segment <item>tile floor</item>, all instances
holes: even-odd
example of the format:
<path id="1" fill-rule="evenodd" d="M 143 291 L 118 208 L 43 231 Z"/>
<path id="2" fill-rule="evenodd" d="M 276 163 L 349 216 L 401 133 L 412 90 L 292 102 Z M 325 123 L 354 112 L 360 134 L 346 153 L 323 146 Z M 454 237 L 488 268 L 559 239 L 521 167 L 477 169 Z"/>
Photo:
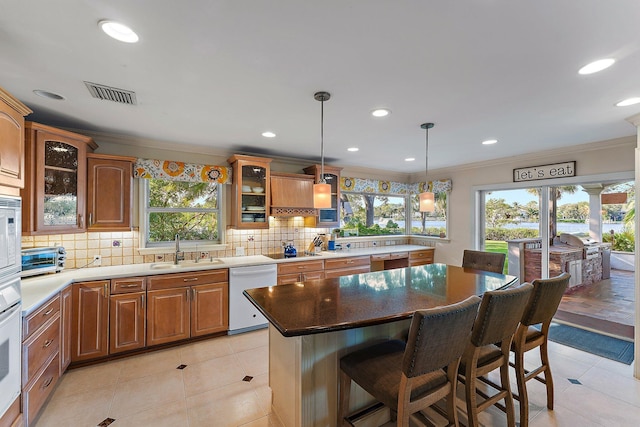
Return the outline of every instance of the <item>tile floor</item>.
<path id="1" fill-rule="evenodd" d="M 68 371 L 64 376 L 36 423 L 35 427 L 64 426 L 94 427 L 109 418 L 113 419 L 112 426 L 160 427 L 233 426 L 257 427 L 282 426 L 271 412 L 268 379 L 268 331 L 264 329 L 239 335 L 221 337 L 182 346 Z M 640 418 L 640 382 L 632 377 L 632 367 L 550 342 L 550 355 L 555 383 L 555 411 L 546 410 L 544 386 L 536 381 L 528 382 L 531 408 L 530 427 L 565 426 L 637 426 Z M 504 414 L 493 408 L 481 415 L 481 426 L 505 426 L 506 422 Z M 466 424 L 463 401 L 459 399 L 461 421 Z M 527 357 L 528 365 L 535 363 L 536 357 Z M 242 381 L 247 376 L 254 377 L 251 381 Z M 175 369 L 183 364 L 185 369 Z M 569 379 L 580 382 L 575 385 Z"/>

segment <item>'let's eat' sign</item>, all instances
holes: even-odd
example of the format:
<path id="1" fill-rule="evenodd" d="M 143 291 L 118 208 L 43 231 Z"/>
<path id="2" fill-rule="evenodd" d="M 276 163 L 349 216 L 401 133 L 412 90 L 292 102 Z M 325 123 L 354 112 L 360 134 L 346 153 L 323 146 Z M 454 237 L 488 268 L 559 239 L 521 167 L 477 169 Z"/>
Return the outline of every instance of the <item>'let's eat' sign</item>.
<path id="1" fill-rule="evenodd" d="M 539 180 L 558 178 L 569 177 L 575 176 L 576 170 L 576 161 L 572 161 L 548 165 L 537 166 L 515 169 L 513 171 L 513 181 L 517 182 Z"/>

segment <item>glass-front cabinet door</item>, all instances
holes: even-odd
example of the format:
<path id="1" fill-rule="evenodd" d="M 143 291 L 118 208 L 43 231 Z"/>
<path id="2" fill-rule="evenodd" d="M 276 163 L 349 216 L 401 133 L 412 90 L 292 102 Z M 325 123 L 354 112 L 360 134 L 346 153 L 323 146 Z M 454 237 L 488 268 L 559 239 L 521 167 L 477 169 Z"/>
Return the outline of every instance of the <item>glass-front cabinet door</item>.
<path id="1" fill-rule="evenodd" d="M 305 218 L 305 225 L 315 227 L 339 227 L 340 187 L 340 176 L 341 168 L 338 168 L 324 165 L 324 178 L 327 184 L 331 185 L 331 208 L 323 209 L 318 209 L 317 217 Z M 304 169 L 305 173 L 315 175 L 316 182 L 319 182 L 321 175 L 321 165 L 314 165 Z"/>
<path id="2" fill-rule="evenodd" d="M 86 159 L 87 150 L 92 151 L 95 145 L 90 138 L 30 122 L 27 126 L 27 153 L 35 157 L 28 167 L 35 167 L 35 171 L 30 175 L 33 180 L 32 190 L 26 187 L 24 191 L 33 191 L 32 195 L 25 203 L 30 219 L 24 222 L 24 234 L 46 234 L 85 231 Z"/>
<path id="3" fill-rule="evenodd" d="M 271 159 L 248 156 L 234 155 L 229 160 L 233 168 L 233 198 L 231 226 L 241 229 L 261 229 L 269 227 L 268 220 L 270 205 L 270 165 Z"/>

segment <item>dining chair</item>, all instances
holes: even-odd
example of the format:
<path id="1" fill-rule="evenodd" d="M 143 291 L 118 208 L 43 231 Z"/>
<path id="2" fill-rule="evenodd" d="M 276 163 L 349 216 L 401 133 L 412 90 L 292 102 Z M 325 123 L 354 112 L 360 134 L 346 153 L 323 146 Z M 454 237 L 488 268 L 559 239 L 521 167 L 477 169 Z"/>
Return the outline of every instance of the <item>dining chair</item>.
<path id="1" fill-rule="evenodd" d="M 554 401 L 553 380 L 549 361 L 547 345 L 548 341 L 548 334 L 552 318 L 555 314 L 570 280 L 570 274 L 563 273 L 556 277 L 545 279 L 532 280 L 533 290 L 513 339 L 511 350 L 515 355 L 512 365 L 515 369 L 518 391 L 518 395 L 513 395 L 520 403 L 520 427 L 527 427 L 529 410 L 526 382 L 533 379 L 545 384 L 547 396 L 547 408 L 552 410 Z M 526 352 L 538 348 L 540 352 L 541 366 L 529 371 L 524 368 L 524 356 Z M 540 378 L 540 374 L 544 374 L 544 378 Z M 540 325 L 538 328 L 533 325 Z"/>
<path id="2" fill-rule="evenodd" d="M 413 315 L 407 341 L 389 340 L 357 350 L 340 358 L 340 382 L 337 426 L 351 425 L 347 420 L 352 381 L 389 408 L 398 426 L 408 426 L 410 416 L 414 414 L 419 417 L 424 417 L 419 411 L 432 405 L 446 397 L 446 415 L 451 426 L 458 426 L 458 421 L 455 402 L 456 396 L 457 372 L 460 358 L 469 340 L 472 325 L 477 314 L 480 298 L 475 295 L 461 302 L 443 307 L 416 311 Z"/>
<path id="3" fill-rule="evenodd" d="M 478 413 L 493 405 L 498 405 L 501 400 L 505 400 L 504 410 L 507 416 L 507 425 L 511 427 L 515 426 L 514 404 L 509 381 L 509 357 L 512 339 L 524 311 L 526 304 L 533 289 L 532 284 L 526 283 L 519 286 L 503 290 L 489 291 L 484 294 L 482 300 L 467 347 L 461 358 L 458 377 L 465 385 L 465 397 L 467 409 L 468 427 L 478 427 Z M 478 381 L 485 382 L 483 377 L 496 369 L 500 369 L 500 384 L 488 383 L 498 391 L 491 396 L 478 388 Z M 484 401 L 478 402 L 478 396 L 482 397 Z"/>
<path id="4" fill-rule="evenodd" d="M 499 253 L 469 250 L 464 250 L 463 255 L 462 267 L 467 268 L 471 268 L 490 272 L 499 273 L 503 272 L 506 255 L 503 253 Z"/>

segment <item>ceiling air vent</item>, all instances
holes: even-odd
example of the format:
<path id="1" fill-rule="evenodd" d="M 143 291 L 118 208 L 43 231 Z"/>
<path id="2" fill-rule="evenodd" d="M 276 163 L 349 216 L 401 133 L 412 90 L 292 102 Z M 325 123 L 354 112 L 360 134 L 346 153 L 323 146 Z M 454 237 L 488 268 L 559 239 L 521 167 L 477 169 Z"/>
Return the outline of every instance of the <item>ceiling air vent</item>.
<path id="1" fill-rule="evenodd" d="M 133 105 L 137 104 L 135 92 L 121 89 L 98 84 L 84 81 L 84 83 L 93 97 L 98 99 L 112 101 L 125 104 Z"/>

